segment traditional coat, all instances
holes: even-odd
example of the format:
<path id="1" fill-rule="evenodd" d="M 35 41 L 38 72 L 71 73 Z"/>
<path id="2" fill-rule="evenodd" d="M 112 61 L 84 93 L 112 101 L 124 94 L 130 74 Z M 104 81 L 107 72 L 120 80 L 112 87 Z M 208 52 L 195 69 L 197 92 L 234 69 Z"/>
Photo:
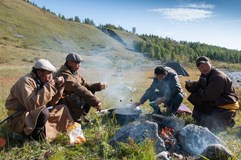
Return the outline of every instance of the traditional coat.
<path id="1" fill-rule="evenodd" d="M 46 108 L 48 104 L 56 104 L 61 97 L 64 89 L 64 87 L 58 88 L 54 86 L 47 82 L 42 86 L 40 87 L 37 82 L 37 78 L 35 73 L 32 72 L 22 77 L 15 83 L 11 89 L 6 101 L 5 106 L 8 111 L 8 115 L 15 113 L 12 118 L 8 120 L 8 125 L 12 131 L 18 133 L 27 135 L 31 134 L 35 127 L 37 122 L 38 117 L 41 111 Z M 67 107 L 63 105 L 54 105 L 52 110 L 50 112 L 50 116 L 45 126 L 46 132 L 46 138 L 51 140 L 56 137 L 57 133 L 65 131 L 68 124 L 73 121 L 70 115 Z"/>
<path id="2" fill-rule="evenodd" d="M 70 109 L 72 117 L 76 120 L 79 117 L 84 114 L 83 111 L 83 107 L 81 110 L 81 103 L 85 103 L 91 106 L 96 107 L 100 102 L 99 98 L 93 94 L 97 91 L 101 91 L 101 83 L 93 83 L 93 84 L 86 82 L 86 81 L 81 75 L 78 71 L 73 72 L 68 68 L 66 64 L 65 64 L 57 71 L 56 76 L 63 76 L 65 80 L 65 87 L 64 92 L 65 102 L 66 104 Z"/>
<path id="3" fill-rule="evenodd" d="M 238 98 L 236 94 L 231 80 L 222 72 L 214 68 L 212 68 L 212 69 L 208 75 L 204 75 L 202 74 L 197 82 L 194 82 L 194 85 L 190 87 L 186 86 L 186 88 L 191 94 L 188 98 L 189 101 L 194 104 L 196 97 L 201 101 L 207 104 L 211 107 L 218 107 L 230 104 L 233 104 L 238 101 Z M 237 108 L 225 108 L 228 109 L 239 109 Z"/>
<path id="4" fill-rule="evenodd" d="M 217 130 L 222 130 L 228 127 L 233 127 L 235 123 L 235 119 L 236 113 L 239 109 L 238 98 L 236 94 L 231 80 L 222 72 L 214 68 L 212 68 L 210 72 L 206 75 L 202 74 L 197 82 L 194 82 L 192 86 L 190 87 L 186 85 L 186 89 L 191 93 L 188 99 L 194 106 L 193 111 L 193 117 L 199 125 L 205 126 L 212 130 L 212 129 Z"/>

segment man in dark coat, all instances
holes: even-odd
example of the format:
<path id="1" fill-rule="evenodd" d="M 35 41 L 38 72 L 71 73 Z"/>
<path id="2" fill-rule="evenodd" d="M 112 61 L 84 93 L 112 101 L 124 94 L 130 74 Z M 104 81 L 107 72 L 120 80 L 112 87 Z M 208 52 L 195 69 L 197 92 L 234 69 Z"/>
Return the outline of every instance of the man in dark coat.
<path id="1" fill-rule="evenodd" d="M 66 58 L 66 61 L 64 65 L 57 71 L 56 75 L 59 76 L 63 76 L 65 80 L 64 100 L 65 104 L 69 107 L 70 112 L 74 121 L 81 122 L 81 120 L 83 120 L 87 122 L 89 122 L 89 121 L 86 117 L 91 107 L 91 106 L 95 107 L 97 111 L 101 111 L 102 104 L 98 97 L 94 94 L 96 91 L 100 91 L 106 88 L 108 84 L 100 82 L 91 84 L 87 82 L 81 75 L 79 71 L 79 70 L 82 60 L 79 54 L 77 53 L 69 53 Z"/>
<path id="2" fill-rule="evenodd" d="M 136 106 L 140 106 L 138 105 L 145 103 L 148 99 L 151 103 L 150 104 L 153 108 L 154 109 L 154 113 L 158 114 L 162 114 L 159 106 L 162 102 L 167 109 L 167 111 L 163 114 L 168 115 L 175 114 L 183 100 L 183 92 L 181 86 L 179 82 L 178 76 L 174 70 L 169 67 L 165 66 L 157 66 L 154 71 L 155 75 L 155 77 L 150 87 L 146 90 L 144 94 L 139 101 L 135 103 Z"/>
<path id="3" fill-rule="evenodd" d="M 229 126 L 232 127 L 235 123 L 234 118 L 239 107 L 238 100 L 236 93 L 231 81 L 224 73 L 213 67 L 209 58 L 204 56 L 202 56 L 196 59 L 196 65 L 201 73 L 200 77 L 198 81 L 186 81 L 186 89 L 191 93 L 188 99 L 194 106 L 193 113 L 192 117 L 196 120 L 198 124 L 202 125 L 214 130 L 222 130 Z"/>

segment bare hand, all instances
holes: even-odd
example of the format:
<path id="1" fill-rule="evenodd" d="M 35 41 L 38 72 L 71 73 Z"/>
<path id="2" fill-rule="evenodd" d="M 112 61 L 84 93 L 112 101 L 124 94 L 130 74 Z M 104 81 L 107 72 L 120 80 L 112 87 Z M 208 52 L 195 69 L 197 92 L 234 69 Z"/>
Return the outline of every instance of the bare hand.
<path id="1" fill-rule="evenodd" d="M 136 102 L 132 105 L 135 107 L 137 107 L 141 105 L 141 102 Z"/>
<path id="2" fill-rule="evenodd" d="M 64 77 L 62 76 L 58 77 L 56 77 L 55 80 L 55 84 L 59 86 L 59 87 L 63 85 L 64 83 Z"/>
<path id="3" fill-rule="evenodd" d="M 193 86 L 193 85 L 195 81 L 187 80 L 189 81 L 185 81 L 187 87 L 189 87 Z"/>
<path id="4" fill-rule="evenodd" d="M 53 86 L 55 86 L 55 80 L 53 79 L 52 79 L 47 82 Z"/>
<path id="5" fill-rule="evenodd" d="M 100 112 L 102 107 L 102 105 L 100 101 L 99 104 L 95 107 L 98 112 Z"/>
<path id="6" fill-rule="evenodd" d="M 101 90 L 106 89 L 108 87 L 107 83 L 100 82 L 102 83 L 100 83 L 101 87 Z"/>

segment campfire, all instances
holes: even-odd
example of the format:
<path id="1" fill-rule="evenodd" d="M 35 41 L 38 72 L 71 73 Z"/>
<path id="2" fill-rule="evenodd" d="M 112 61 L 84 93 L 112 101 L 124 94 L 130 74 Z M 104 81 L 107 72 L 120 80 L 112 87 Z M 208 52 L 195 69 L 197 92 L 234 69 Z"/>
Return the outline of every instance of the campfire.
<path id="1" fill-rule="evenodd" d="M 176 140 L 174 136 L 174 130 L 173 128 L 165 127 L 161 129 L 161 132 L 159 132 L 159 136 L 162 137 L 163 141 L 164 140 L 166 148 L 168 149 L 175 145 L 176 144 Z"/>

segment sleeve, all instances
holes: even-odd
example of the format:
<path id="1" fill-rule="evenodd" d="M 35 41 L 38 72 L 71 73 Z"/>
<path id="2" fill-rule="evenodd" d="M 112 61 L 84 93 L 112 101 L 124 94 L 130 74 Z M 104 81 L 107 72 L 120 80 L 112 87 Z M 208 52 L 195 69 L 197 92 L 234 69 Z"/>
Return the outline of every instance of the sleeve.
<path id="1" fill-rule="evenodd" d="M 200 87 L 198 80 L 197 82 L 192 82 L 194 83 L 193 86 L 189 87 L 185 84 L 185 88 L 186 88 L 188 92 L 192 93 L 197 92 L 197 91 Z"/>
<path id="2" fill-rule="evenodd" d="M 34 85 L 35 81 L 31 79 L 26 79 L 24 87 L 21 90 L 21 94 L 24 104 L 23 104 L 26 108 L 28 110 L 33 110 L 40 107 L 45 106 L 46 106 L 48 102 L 52 100 L 52 98 L 57 92 L 56 88 L 49 83 L 48 82 L 44 84 L 42 88 L 39 90 L 38 91 L 36 86 L 35 83 Z"/>
<path id="3" fill-rule="evenodd" d="M 53 96 L 51 102 L 50 100 L 49 104 L 54 105 L 56 105 L 61 98 L 62 98 L 64 89 L 64 85 L 58 88 L 55 89 L 57 89 L 57 93 Z"/>
<path id="4" fill-rule="evenodd" d="M 140 101 L 142 104 L 146 102 L 147 100 L 151 95 L 152 94 L 153 94 L 156 88 L 156 83 L 157 81 L 155 77 L 151 85 L 150 86 L 145 92 L 141 98 Z"/>
<path id="5" fill-rule="evenodd" d="M 225 85 L 225 81 L 222 76 L 216 76 L 210 79 L 208 84 L 206 88 L 207 89 L 199 88 L 199 90 L 197 92 L 198 96 L 204 101 L 214 101 L 219 98 L 222 94 L 224 90 L 223 86 Z"/>
<path id="6" fill-rule="evenodd" d="M 73 93 L 79 96 L 84 99 L 84 101 L 90 105 L 95 107 L 96 106 L 99 104 L 100 100 L 89 90 L 88 89 L 90 86 L 87 82 L 83 81 L 85 83 L 83 83 L 84 85 L 81 84 L 78 80 L 73 78 L 73 77 L 66 75 L 64 75 L 65 79 L 65 89 L 68 93 L 69 92 Z M 84 86 L 85 85 L 87 86 Z"/>
<path id="7" fill-rule="evenodd" d="M 83 78 L 82 77 L 83 84 L 82 85 L 84 86 L 93 93 L 95 93 L 97 91 L 101 91 L 101 83 L 100 82 L 98 83 L 92 83 L 94 84 L 89 83 Z"/>
<path id="8" fill-rule="evenodd" d="M 173 75 L 172 79 L 171 77 L 170 86 L 170 97 L 172 97 L 181 92 L 182 92 L 182 90 L 181 86 L 179 82 L 178 76 L 177 75 Z"/>

